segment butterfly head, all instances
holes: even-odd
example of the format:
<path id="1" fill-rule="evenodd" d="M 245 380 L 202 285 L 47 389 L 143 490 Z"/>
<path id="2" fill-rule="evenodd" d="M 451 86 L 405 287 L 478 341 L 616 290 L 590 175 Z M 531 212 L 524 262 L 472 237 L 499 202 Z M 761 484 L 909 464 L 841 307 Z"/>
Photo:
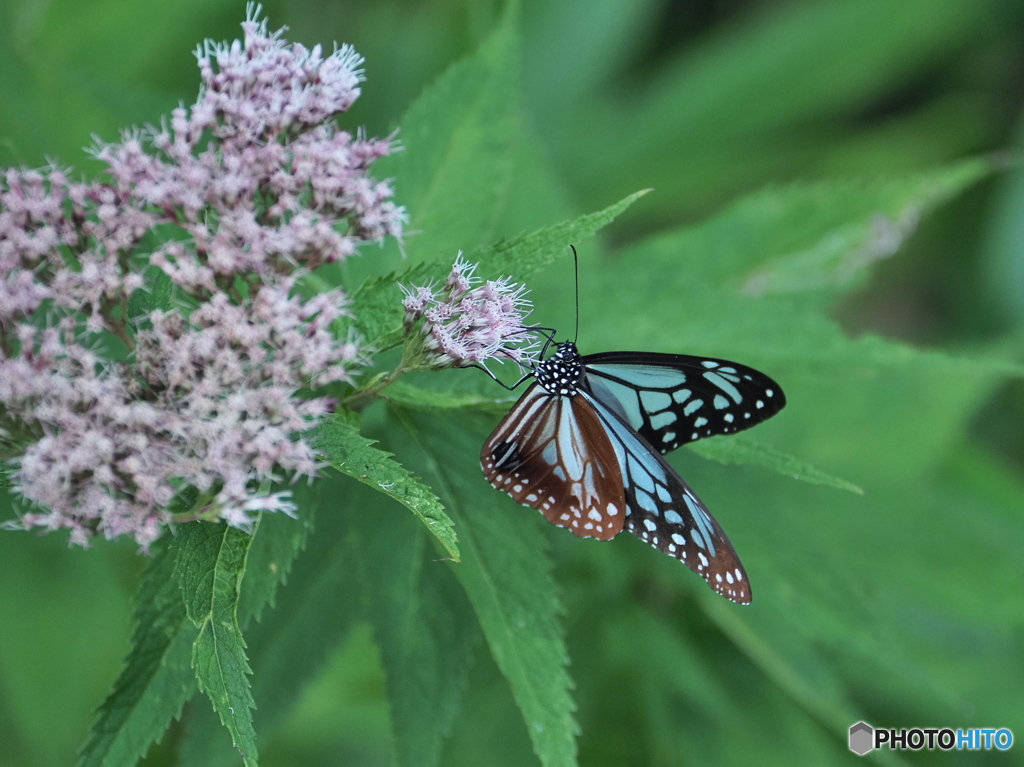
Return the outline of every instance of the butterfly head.
<path id="1" fill-rule="evenodd" d="M 577 349 L 575 343 L 568 341 L 557 345 L 557 351 L 553 356 L 539 363 L 535 371 L 535 377 L 538 384 L 550 394 L 571 396 L 575 394 L 584 374 L 584 367 Z"/>

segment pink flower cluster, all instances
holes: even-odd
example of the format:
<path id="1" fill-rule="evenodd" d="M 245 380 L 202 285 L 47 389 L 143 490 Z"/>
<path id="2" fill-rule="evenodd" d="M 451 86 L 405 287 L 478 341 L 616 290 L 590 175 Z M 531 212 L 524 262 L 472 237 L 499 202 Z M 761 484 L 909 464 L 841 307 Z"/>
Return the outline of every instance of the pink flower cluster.
<path id="1" fill-rule="evenodd" d="M 391 186 L 367 175 L 372 162 L 394 150 L 389 141 L 353 137 L 330 122 L 359 96 L 360 58 L 347 46 L 326 57 L 269 33 L 255 6 L 244 25 L 244 43 L 206 44 L 198 53 L 203 86 L 195 106 L 175 110 L 167 126 L 125 132 L 118 143 L 97 145 L 93 153 L 108 166 L 106 180 L 76 183 L 63 169 L 7 170 L 0 180 L 0 450 L 13 464 L 12 487 L 31 507 L 9 527 L 71 530 L 71 542 L 85 545 L 91 537 L 130 535 L 145 549 L 170 521 L 200 516 L 246 528 L 255 510 L 294 510 L 288 494 L 271 486 L 317 473 L 317 456 L 302 436 L 335 406 L 329 397 L 301 398 L 297 392 L 351 378 L 368 361 L 356 338 L 338 338 L 332 329 L 347 312 L 347 298 L 337 289 L 306 298 L 297 283 L 313 268 L 351 256 L 361 243 L 400 234 L 405 212 L 391 201 Z"/>
<path id="2" fill-rule="evenodd" d="M 473 276 L 477 266 L 464 260 L 460 253 L 441 291 L 432 286 L 407 288 L 403 285 L 406 332 L 416 349 L 406 356 L 421 360 L 424 367 L 463 367 L 493 359 L 508 359 L 522 363 L 536 347 L 536 339 L 523 322 L 533 307 L 525 295 L 528 289 L 505 278 L 483 282 Z M 415 325 L 422 319 L 420 333 L 415 332 Z"/>

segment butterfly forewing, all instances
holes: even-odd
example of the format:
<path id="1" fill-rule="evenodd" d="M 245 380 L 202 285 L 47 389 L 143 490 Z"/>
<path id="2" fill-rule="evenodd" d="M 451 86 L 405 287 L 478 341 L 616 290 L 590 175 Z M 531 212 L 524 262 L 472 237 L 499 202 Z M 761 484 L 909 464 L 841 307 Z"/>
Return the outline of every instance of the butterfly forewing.
<path id="1" fill-rule="evenodd" d="M 615 449 L 592 405 L 581 397 L 552 395 L 535 383 L 516 404 L 485 444 L 481 456 L 484 475 L 491 484 L 507 493 L 518 502 L 541 511 L 552 524 L 568 528 L 578 536 L 609 540 L 623 530 L 626 505 L 622 477 Z"/>
<path id="2" fill-rule="evenodd" d="M 659 550 L 682 561 L 692 570 L 702 576 L 715 591 L 736 602 L 751 603 L 751 592 L 745 571 L 730 541 L 705 506 L 669 464 L 656 452 L 620 417 L 600 401 L 593 401 L 595 410 L 612 437 L 623 478 L 627 508 L 626 529 Z"/>
<path id="3" fill-rule="evenodd" d="M 753 368 L 724 360 L 692 356 L 634 352 L 608 352 L 583 357 L 587 382 L 594 396 L 614 411 L 661 453 L 666 453 L 686 443 L 710 436 L 740 431 L 763 421 L 778 412 L 785 404 L 784 396 L 776 381 Z"/>

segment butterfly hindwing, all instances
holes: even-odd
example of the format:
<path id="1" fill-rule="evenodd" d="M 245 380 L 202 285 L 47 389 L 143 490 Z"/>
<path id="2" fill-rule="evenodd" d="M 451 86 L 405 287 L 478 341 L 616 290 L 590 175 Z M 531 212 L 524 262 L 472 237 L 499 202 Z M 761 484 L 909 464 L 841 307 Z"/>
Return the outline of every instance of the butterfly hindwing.
<path id="1" fill-rule="evenodd" d="M 578 536 L 609 540 L 623 530 L 626 505 L 622 477 L 616 452 L 592 405 L 583 398 L 550 394 L 535 383 L 517 403 L 483 446 L 481 462 L 486 479 L 518 502 L 541 511 L 552 524 L 568 528 Z"/>
<path id="2" fill-rule="evenodd" d="M 704 578 L 715 591 L 734 601 L 745 604 L 751 602 L 751 592 L 745 571 L 730 541 L 706 507 L 672 467 L 626 423 L 600 401 L 595 401 L 593 406 L 612 437 L 623 477 L 627 508 L 626 529 L 655 548 L 681 561 Z"/>
<path id="3" fill-rule="evenodd" d="M 607 352 L 582 357 L 587 383 L 596 398 L 618 414 L 649 443 L 664 454 L 686 443 L 710 436 L 740 431 L 763 421 L 778 412 L 786 404 L 782 390 L 774 380 L 753 368 L 725 360 L 692 356 L 637 352 Z"/>

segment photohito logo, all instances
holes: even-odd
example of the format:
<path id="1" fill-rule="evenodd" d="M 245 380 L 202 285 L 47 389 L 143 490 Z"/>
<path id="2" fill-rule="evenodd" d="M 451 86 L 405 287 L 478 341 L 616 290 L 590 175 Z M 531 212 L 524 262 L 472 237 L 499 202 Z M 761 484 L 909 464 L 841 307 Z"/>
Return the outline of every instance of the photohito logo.
<path id="1" fill-rule="evenodd" d="M 891 729 L 875 728 L 861 720 L 849 728 L 849 749 L 862 757 L 873 750 L 885 746 L 893 750 L 988 750 L 995 749 L 1005 751 L 1013 745 L 1013 732 L 1006 728 L 978 728 L 964 729 L 938 728 L 911 728 Z"/>

